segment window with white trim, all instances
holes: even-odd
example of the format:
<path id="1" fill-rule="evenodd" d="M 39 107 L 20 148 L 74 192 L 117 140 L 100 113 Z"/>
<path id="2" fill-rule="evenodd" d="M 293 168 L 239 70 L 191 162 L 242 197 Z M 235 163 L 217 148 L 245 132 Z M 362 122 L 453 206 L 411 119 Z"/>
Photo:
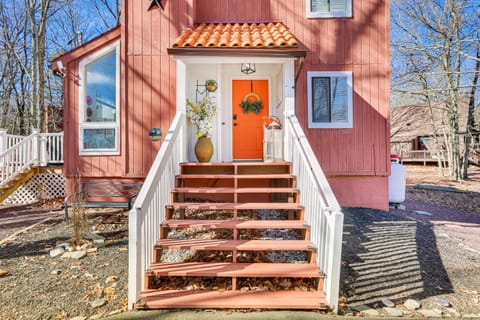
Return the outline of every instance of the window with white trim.
<path id="1" fill-rule="evenodd" d="M 348 17 L 352 17 L 352 0 L 306 0 L 307 2 L 306 9 L 307 7 L 307 18 L 325 18 Z"/>
<path id="2" fill-rule="evenodd" d="M 352 72 L 346 71 L 340 72 L 307 72 L 308 83 L 308 122 L 309 128 L 353 128 L 353 105 Z"/>
<path id="3" fill-rule="evenodd" d="M 79 151 L 80 155 L 115 155 L 119 154 L 119 137 L 120 133 L 119 126 L 119 101 L 119 43 L 117 42 L 100 50 L 94 54 L 82 60 L 79 67 L 81 80 L 79 94 Z"/>

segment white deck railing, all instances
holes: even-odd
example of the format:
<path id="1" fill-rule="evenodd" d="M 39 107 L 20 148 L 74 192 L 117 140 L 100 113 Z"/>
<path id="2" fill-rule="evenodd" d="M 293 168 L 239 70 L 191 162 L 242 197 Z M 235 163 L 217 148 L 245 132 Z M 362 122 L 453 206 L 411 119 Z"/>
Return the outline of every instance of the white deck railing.
<path id="1" fill-rule="evenodd" d="M 10 134 L 6 134 L 6 149 L 8 149 L 19 143 L 25 139 L 26 137 L 27 136 L 14 135 Z"/>
<path id="2" fill-rule="evenodd" d="M 175 178 L 178 173 L 180 163 L 185 161 L 185 152 L 186 148 L 183 140 L 186 122 L 184 113 L 179 112 L 174 119 L 169 131 L 149 172 L 146 178 L 143 186 L 132 209 L 129 213 L 129 257 L 128 304 L 130 309 L 136 303 L 144 286 L 145 272 L 152 262 L 152 252 L 154 245 L 159 238 L 160 225 L 165 219 L 165 207 L 171 200 L 171 191 L 174 186 Z"/>
<path id="3" fill-rule="evenodd" d="M 31 135 L 26 137 L 11 135 L 6 134 L 6 131 L 0 129 L 0 188 L 6 185 L 11 181 L 19 174 L 31 166 L 44 166 L 50 163 L 54 163 L 58 164 L 63 163 L 63 133 L 41 133 L 35 129 Z"/>
<path id="4" fill-rule="evenodd" d="M 328 304 L 336 313 L 338 309 L 338 302 L 340 278 L 343 223 L 343 214 L 330 186 L 308 141 L 295 115 L 288 115 L 286 119 L 285 134 L 285 160 L 292 163 L 293 171 L 297 178 L 297 186 L 300 190 L 300 200 L 305 209 L 305 221 L 311 228 L 311 240 L 317 248 L 317 264 L 325 274 L 324 290 Z"/>
<path id="5" fill-rule="evenodd" d="M 49 164 L 64 164 L 64 132 L 58 133 L 40 133 L 41 141 L 41 161 L 42 165 Z"/>

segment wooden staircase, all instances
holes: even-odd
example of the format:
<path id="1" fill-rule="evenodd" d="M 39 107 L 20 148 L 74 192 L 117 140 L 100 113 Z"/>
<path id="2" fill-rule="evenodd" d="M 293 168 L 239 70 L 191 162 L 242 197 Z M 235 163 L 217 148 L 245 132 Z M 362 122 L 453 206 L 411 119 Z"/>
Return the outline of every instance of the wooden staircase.
<path id="1" fill-rule="evenodd" d="M 30 167 L 29 167 L 15 176 L 14 179 L 2 187 L 0 187 L 0 203 L 4 201 L 6 199 L 13 193 L 22 185 L 35 175 L 38 171 L 38 168 Z"/>
<path id="2" fill-rule="evenodd" d="M 212 164 L 186 163 L 181 166 L 172 195 L 172 201 L 166 208 L 166 221 L 160 226 L 160 238 L 153 249 L 153 263 L 146 273 L 145 288 L 136 306 L 137 309 L 188 308 L 265 309 L 327 309 L 323 286 L 323 274 L 316 264 L 316 251 L 309 239 L 309 227 L 303 222 L 303 209 L 299 203 L 300 194 L 296 188 L 296 179 L 291 173 L 291 166 L 287 163 L 230 163 Z"/>

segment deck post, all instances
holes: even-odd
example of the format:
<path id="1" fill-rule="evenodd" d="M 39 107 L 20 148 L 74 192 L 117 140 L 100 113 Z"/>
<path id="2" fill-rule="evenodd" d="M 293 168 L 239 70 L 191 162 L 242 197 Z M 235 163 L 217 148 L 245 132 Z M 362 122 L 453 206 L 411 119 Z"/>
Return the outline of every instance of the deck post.
<path id="1" fill-rule="evenodd" d="M 140 213 L 138 208 L 134 208 L 129 211 L 129 217 L 128 221 L 129 225 L 129 258 L 128 281 L 128 310 L 133 310 L 142 289 L 141 285 L 143 284 L 139 281 L 141 270 L 141 260 L 142 248 L 138 242 L 142 241 L 141 240 L 141 236 L 139 233 L 139 224 L 138 217 Z"/>
<path id="2" fill-rule="evenodd" d="M 39 144 L 39 164 L 42 166 L 46 166 L 48 161 L 47 156 L 48 155 L 47 148 L 47 137 L 42 135 L 39 135 L 38 138 L 40 143 Z"/>
<path id="3" fill-rule="evenodd" d="M 7 130 L 3 129 L 0 129 L 0 153 L 6 150 L 8 146 L 7 145 Z"/>
<path id="4" fill-rule="evenodd" d="M 32 164 L 37 167 L 40 163 L 40 130 L 38 129 L 33 129 L 32 132 L 33 139 L 32 140 L 32 151 L 31 149 L 32 155 L 31 153 Z"/>
<path id="5" fill-rule="evenodd" d="M 4 129 L 0 129 L 0 154 L 4 152 L 4 151 L 8 149 L 7 132 L 8 131 Z M 3 156 L 2 159 L 0 161 L 0 165 L 3 165 Z"/>

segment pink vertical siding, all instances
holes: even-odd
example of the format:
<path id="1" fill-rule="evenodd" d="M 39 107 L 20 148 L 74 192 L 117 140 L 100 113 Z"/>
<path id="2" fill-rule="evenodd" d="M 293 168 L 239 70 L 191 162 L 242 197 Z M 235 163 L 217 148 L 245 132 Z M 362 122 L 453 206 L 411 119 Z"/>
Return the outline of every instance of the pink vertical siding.
<path id="1" fill-rule="evenodd" d="M 389 172 L 389 76 L 389 1 L 379 0 L 353 0 L 353 18 L 329 19 L 306 19 L 306 0 L 167 0 L 165 11 L 156 8 L 148 11 L 148 1 L 124 0 L 122 4 L 123 19 L 121 27 L 104 35 L 97 41 L 87 45 L 70 56 L 65 92 L 66 172 L 72 177 L 79 169 L 85 177 L 111 177 L 144 178 L 160 146 L 159 142 L 153 143 L 147 137 L 149 128 L 158 127 L 166 134 L 176 108 L 176 63 L 166 52 L 183 29 L 202 22 L 260 22 L 281 21 L 291 29 L 307 54 L 296 88 L 297 100 L 297 115 L 312 145 L 342 204 L 386 208 L 388 191 L 384 185 Z M 98 157 L 78 157 L 78 88 L 76 82 L 79 60 L 91 51 L 121 38 L 121 152 L 120 156 Z M 307 129 L 307 71 L 345 71 L 353 71 L 354 129 Z M 379 197 L 369 200 L 366 191 L 353 197 L 350 191 L 362 186 L 374 186 L 379 180 L 382 187 Z"/>
<path id="2" fill-rule="evenodd" d="M 149 1 L 124 0 L 122 9 L 124 16 L 122 38 L 125 42 L 123 53 L 125 60 L 125 75 L 122 79 L 123 87 L 126 93 L 125 102 L 125 108 L 127 113 L 126 130 L 128 137 L 126 141 L 126 177 L 145 177 L 158 151 L 160 144 L 156 142 L 152 143 L 148 138 L 148 130 L 153 127 L 158 127 L 166 134 L 176 109 L 176 96 L 175 92 L 176 74 L 175 64 L 172 57 L 167 54 L 167 49 L 179 35 L 181 31 L 192 24 L 193 1 L 169 0 L 164 11 L 158 8 L 148 10 Z"/>
<path id="3" fill-rule="evenodd" d="M 308 53 L 296 87 L 297 99 L 297 114 L 322 165 L 340 199 L 341 204 L 368 206 L 386 209 L 388 202 L 388 189 L 385 185 L 389 171 L 389 64 L 389 8 L 388 1 L 380 0 L 371 0 L 353 1 L 353 18 L 327 19 L 306 19 L 306 0 L 245 0 L 241 1 L 211 0 L 196 0 L 197 22 L 242 22 L 281 21 L 287 25 Z M 354 86 L 354 129 L 308 129 L 306 75 L 307 71 L 352 71 Z M 366 200 L 367 193 L 360 193 L 352 198 L 352 194 L 343 191 L 361 188 L 361 186 L 374 186 L 380 178 L 382 189 L 381 196 L 374 199 Z M 255 8 L 261 3 L 261 10 L 245 10 L 244 8 Z M 207 8 L 221 7 L 223 10 L 207 10 Z M 350 188 L 343 188 L 350 183 Z"/>

